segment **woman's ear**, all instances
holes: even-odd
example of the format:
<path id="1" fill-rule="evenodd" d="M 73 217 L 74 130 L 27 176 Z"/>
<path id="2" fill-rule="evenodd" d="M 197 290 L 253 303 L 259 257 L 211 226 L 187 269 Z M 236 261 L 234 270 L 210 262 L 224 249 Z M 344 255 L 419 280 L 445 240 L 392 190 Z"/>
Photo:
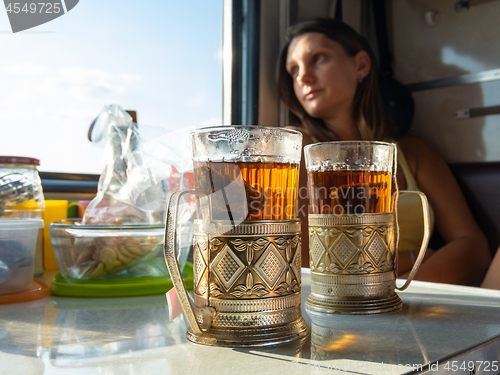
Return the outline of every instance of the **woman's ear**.
<path id="1" fill-rule="evenodd" d="M 356 66 L 358 73 L 360 77 L 358 78 L 363 78 L 367 76 L 369 73 L 371 69 L 371 60 L 367 52 L 363 50 L 361 50 L 356 54 L 355 58 Z"/>

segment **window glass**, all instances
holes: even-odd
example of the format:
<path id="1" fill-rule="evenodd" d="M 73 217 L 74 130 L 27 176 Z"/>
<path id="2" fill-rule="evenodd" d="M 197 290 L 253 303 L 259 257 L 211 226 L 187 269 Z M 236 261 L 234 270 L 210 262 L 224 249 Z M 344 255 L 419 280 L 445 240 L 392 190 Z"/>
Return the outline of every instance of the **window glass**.
<path id="1" fill-rule="evenodd" d="M 80 2 L 66 14 L 49 22 L 22 32 L 12 33 L 5 7 L 0 9 L 0 88 L 1 138 L 0 154 L 35 157 L 41 160 L 40 171 L 83 173 L 101 173 L 103 160 L 103 146 L 88 142 L 87 135 L 90 123 L 100 112 L 105 105 L 119 104 L 124 110 L 137 110 L 139 128 L 145 137 L 222 123 L 222 40 L 223 0 L 199 1 L 164 1 L 86 0 Z M 172 143 L 173 148 L 178 147 L 175 137 L 161 136 L 162 140 Z"/>

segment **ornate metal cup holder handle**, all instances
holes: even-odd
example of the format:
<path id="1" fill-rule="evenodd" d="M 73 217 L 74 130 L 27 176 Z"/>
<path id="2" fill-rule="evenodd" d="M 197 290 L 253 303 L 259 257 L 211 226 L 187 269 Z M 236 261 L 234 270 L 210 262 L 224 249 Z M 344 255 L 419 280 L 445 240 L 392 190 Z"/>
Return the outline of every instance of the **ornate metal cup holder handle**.
<path id="1" fill-rule="evenodd" d="M 177 259 L 177 234 L 176 230 L 177 222 L 178 208 L 180 200 L 185 194 L 194 194 L 199 198 L 204 225 L 208 226 L 208 221 L 210 217 L 210 206 L 207 194 L 197 191 L 179 191 L 172 194 L 169 201 L 167 216 L 164 249 L 164 256 L 172 281 L 177 292 L 178 297 L 191 328 L 196 334 L 200 334 L 210 327 L 208 318 L 212 316 L 212 311 L 206 311 L 207 318 L 201 326 L 197 323 L 193 308 L 191 305 L 186 287 L 184 283 Z"/>
<path id="2" fill-rule="evenodd" d="M 399 291 L 403 291 L 409 286 L 422 262 L 425 256 L 426 251 L 428 244 L 430 236 L 430 226 L 429 211 L 428 202 L 426 196 L 422 192 L 416 191 L 410 191 L 405 190 L 399 192 L 405 194 L 416 194 L 420 197 L 422 205 L 424 225 L 424 234 L 422 243 L 416 260 L 405 283 L 400 287 L 394 288 Z"/>

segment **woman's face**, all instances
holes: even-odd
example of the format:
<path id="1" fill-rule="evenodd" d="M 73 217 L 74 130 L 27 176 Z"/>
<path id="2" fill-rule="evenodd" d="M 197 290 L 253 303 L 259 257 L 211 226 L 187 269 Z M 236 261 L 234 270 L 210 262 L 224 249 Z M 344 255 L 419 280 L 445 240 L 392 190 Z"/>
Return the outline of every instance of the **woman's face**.
<path id="1" fill-rule="evenodd" d="M 354 57 L 349 56 L 341 45 L 321 33 L 311 32 L 295 37 L 291 42 L 288 49 L 286 64 L 287 71 L 292 76 L 295 95 L 305 110 L 310 116 L 325 119 L 333 118 L 341 115 L 339 111 L 349 114 L 351 113 L 351 107 L 360 78 L 364 77 L 368 73 L 359 57 L 363 50 Z"/>

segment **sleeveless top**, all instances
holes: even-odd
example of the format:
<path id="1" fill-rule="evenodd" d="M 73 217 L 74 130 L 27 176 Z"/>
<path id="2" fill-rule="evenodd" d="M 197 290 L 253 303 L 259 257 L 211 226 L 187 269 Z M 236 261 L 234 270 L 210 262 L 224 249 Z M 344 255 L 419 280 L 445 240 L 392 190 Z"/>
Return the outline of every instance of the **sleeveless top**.
<path id="1" fill-rule="evenodd" d="M 399 251 L 419 250 L 422 242 L 424 229 L 421 199 L 416 194 L 400 194 L 398 201 L 398 220 L 400 232 L 399 243 Z M 397 148 L 397 155 L 398 163 L 404 175 L 407 185 L 406 190 L 420 191 L 415 179 L 399 146 Z M 429 204 L 429 214 L 431 233 L 434 226 L 434 211 Z"/>

